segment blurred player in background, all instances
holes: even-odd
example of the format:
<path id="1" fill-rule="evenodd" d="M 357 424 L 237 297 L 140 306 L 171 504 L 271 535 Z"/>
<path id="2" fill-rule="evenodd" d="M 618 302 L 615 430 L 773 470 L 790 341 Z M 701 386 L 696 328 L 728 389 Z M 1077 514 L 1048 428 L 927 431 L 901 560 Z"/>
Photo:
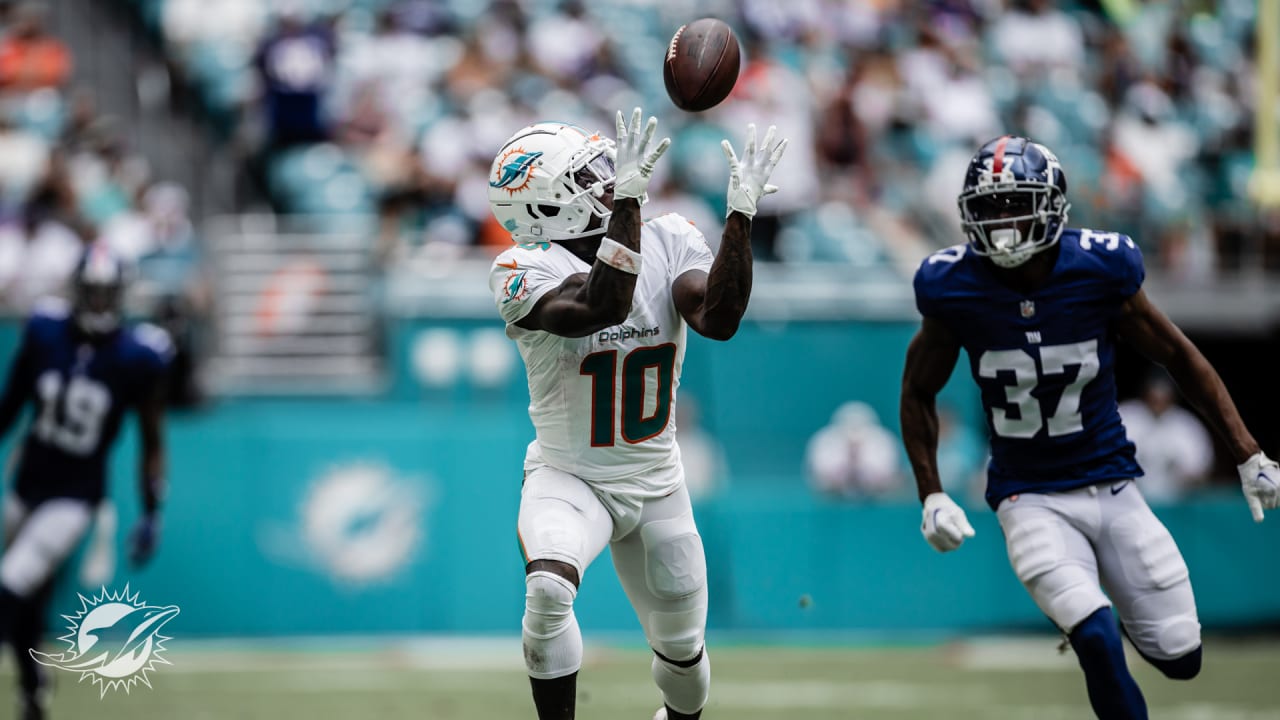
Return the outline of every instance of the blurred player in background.
<path id="1" fill-rule="evenodd" d="M 172 353 L 167 334 L 152 325 L 125 326 L 122 319 L 125 268 L 103 245 L 90 246 L 74 272 L 71 308 L 59 301 L 43 301 L 28 322 L 0 401 L 0 435 L 8 431 L 29 403 L 35 412 L 19 452 L 14 488 L 4 503 L 5 550 L 0 561 L 0 639 L 12 642 L 17 659 L 23 720 L 44 718 L 44 675 L 28 651 L 37 646 L 43 630 L 44 607 L 54 574 L 86 534 L 97 506 L 104 499 L 107 455 L 129 408 L 137 408 L 141 432 L 141 491 L 143 512 L 131 536 L 130 556 L 135 565 L 146 561 L 155 550 L 159 529 L 159 505 L 164 486 L 163 417 L 164 376 Z"/>
<path id="2" fill-rule="evenodd" d="M 915 294 L 924 323 L 908 349 L 901 399 L 902 431 L 924 506 L 922 531 L 929 544 L 943 553 L 955 549 L 974 532 L 960 507 L 941 489 L 936 464 L 938 424 L 934 403 L 964 347 L 988 414 L 992 450 L 986 497 L 1002 526 L 1012 567 L 1041 610 L 1066 633 L 1085 675 L 1090 701 L 1099 719 L 1147 718 L 1145 699 L 1127 668 L 1113 603 L 1124 631 L 1142 656 L 1171 679 L 1193 679 L 1201 668 L 1200 628 L 1186 564 L 1169 533 L 1148 507 L 1134 479 L 1142 474 L 1117 410 L 1114 368 L 1117 336 L 1165 368 L 1233 451 L 1254 520 L 1262 521 L 1264 509 L 1276 507 L 1280 467 L 1265 456 L 1244 425 L 1219 376 L 1193 344 L 1146 298 L 1142 257 L 1133 240 L 1119 233 L 1067 228 L 1066 178 L 1054 154 L 1024 137 L 1003 136 L 984 145 L 969 164 L 959 205 L 969 243 L 942 250 L 925 260 L 915 278 Z"/>
<path id="3" fill-rule="evenodd" d="M 752 277 L 750 226 L 760 197 L 776 189 L 765 182 L 787 146 L 769 129 L 758 151 L 753 125 L 740 162 L 727 140 L 722 144 L 730 165 L 728 215 L 719 252 L 714 258 L 701 233 L 677 214 L 642 222 L 639 211 L 655 164 L 670 144 L 666 139 L 650 149 L 656 118 L 642 127 L 639 107 L 628 124 L 617 114 L 617 143 L 565 123 L 537 123 L 514 134 L 495 157 L 490 176 L 490 205 L 516 244 L 493 263 L 489 284 L 509 335 L 517 343 L 527 370 L 536 437 L 527 450 L 517 532 L 527 561 L 523 648 L 539 720 L 570 720 L 575 716 L 576 681 L 584 646 L 572 608 L 584 570 L 608 544 L 618 574 L 653 651 L 652 675 L 665 700 L 655 719 L 698 718 L 709 694 L 710 670 L 704 643 L 707 603 L 705 558 L 682 473 L 673 412 L 685 348 L 686 324 L 705 337 L 726 341 L 735 334 L 748 302 Z"/>

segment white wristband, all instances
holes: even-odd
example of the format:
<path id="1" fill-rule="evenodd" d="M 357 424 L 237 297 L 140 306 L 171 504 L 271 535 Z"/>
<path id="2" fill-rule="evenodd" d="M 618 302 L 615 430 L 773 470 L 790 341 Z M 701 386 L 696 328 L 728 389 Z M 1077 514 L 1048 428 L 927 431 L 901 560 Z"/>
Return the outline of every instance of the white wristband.
<path id="1" fill-rule="evenodd" d="M 642 258 L 640 253 L 632 250 L 607 237 L 602 240 L 596 255 L 597 259 L 622 272 L 638 275 L 640 271 Z"/>

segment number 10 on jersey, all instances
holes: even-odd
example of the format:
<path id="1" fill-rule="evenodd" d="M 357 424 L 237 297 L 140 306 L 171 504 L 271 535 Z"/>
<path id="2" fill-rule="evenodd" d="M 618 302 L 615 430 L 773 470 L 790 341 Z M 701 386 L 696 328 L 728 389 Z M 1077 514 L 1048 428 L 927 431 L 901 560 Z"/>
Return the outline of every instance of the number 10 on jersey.
<path id="1" fill-rule="evenodd" d="M 621 408 L 616 407 L 618 375 L 618 350 L 612 350 L 593 353 L 583 358 L 579 374 L 591 377 L 591 410 L 590 439 L 592 448 L 614 446 L 616 419 L 620 416 L 622 438 L 626 443 L 637 444 L 661 434 L 668 424 L 673 398 L 676 346 L 670 342 L 662 345 L 636 348 L 624 357 L 621 366 Z"/>

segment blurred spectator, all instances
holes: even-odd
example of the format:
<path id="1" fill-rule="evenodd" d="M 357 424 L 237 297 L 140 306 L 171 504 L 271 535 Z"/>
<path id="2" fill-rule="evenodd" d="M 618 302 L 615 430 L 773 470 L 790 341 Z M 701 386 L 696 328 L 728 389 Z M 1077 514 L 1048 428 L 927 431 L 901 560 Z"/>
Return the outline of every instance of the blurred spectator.
<path id="1" fill-rule="evenodd" d="M 38 135 L 26 131 L 16 126 L 5 113 L 0 113 L 0 159 L 0 196 L 4 206 L 11 207 L 24 203 L 40 181 L 44 178 L 49 169 L 50 153 L 49 143 Z"/>
<path id="2" fill-rule="evenodd" d="M 900 452 L 898 439 L 881 425 L 874 410 L 864 402 L 852 401 L 840 406 L 833 415 L 831 423 L 817 432 L 807 445 L 806 460 L 811 486 L 820 493 L 850 498 L 874 498 L 902 494 L 907 487 L 899 470 Z"/>
<path id="3" fill-rule="evenodd" d="M 20 314 L 28 313 L 38 299 L 47 296 L 64 294 L 69 279 L 84 250 L 83 240 L 75 231 L 52 216 L 47 207 L 35 206 L 16 221 L 0 225 L 0 293 L 7 308 Z"/>
<path id="4" fill-rule="evenodd" d="M 944 490 L 956 497 L 982 496 L 985 466 L 988 455 L 986 444 L 977 432 L 958 417 L 954 409 L 941 403 L 937 408 L 938 420 L 937 466 L 940 479 Z"/>
<path id="5" fill-rule="evenodd" d="M 290 5 L 280 11 L 276 28 L 263 39 L 253 62 L 262 81 L 264 109 L 266 114 L 268 142 L 273 150 L 300 143 L 322 141 L 329 137 L 329 127 L 321 106 L 333 80 L 335 47 L 331 34 L 326 28 L 305 23 L 300 6 Z"/>
<path id="6" fill-rule="evenodd" d="M 914 267 L 925 251 L 960 240 L 953 203 L 965 162 L 977 144 L 1003 132 L 1027 134 L 1057 150 L 1072 186 L 1072 224 L 1126 231 L 1181 278 L 1206 279 L 1249 260 L 1241 255 L 1266 246 L 1261 219 L 1240 212 L 1251 158 L 1252 27 L 1255 8 L 1249 4 L 1108 3 L 1057 4 L 1043 0 L 941 0 L 930 3 L 736 0 L 704 2 L 702 13 L 729 21 L 742 43 L 742 71 L 731 98 L 707 113 L 674 112 L 652 60 L 692 8 L 687 0 L 660 3 L 494 0 L 464 11 L 461 5 L 417 0 L 351 6 L 335 18 L 334 27 L 306 24 L 290 0 L 269 34 L 273 4 L 220 0 L 215 14 L 200 0 L 166 0 L 160 24 L 176 62 L 200 84 L 204 96 L 233 105 L 248 94 L 256 68 L 263 90 L 257 109 L 268 117 L 269 150 L 333 138 L 339 143 L 332 163 L 298 162 L 303 153 L 269 152 L 259 173 L 277 208 L 301 213 L 379 213 L 380 255 L 397 258 L 434 242 L 449 243 L 449 257 L 494 239 L 483 194 L 491 153 L 513 129 L 538 119 L 558 118 L 609 131 L 614 111 L 640 105 L 658 115 L 677 152 L 658 170 L 718 216 L 723 198 L 722 136 L 741 144 L 746 123 L 775 124 L 791 145 L 771 179 L 781 189 L 763 204 L 752 229 L 757 260 L 846 261 L 900 271 Z M 818 210 L 835 204 L 851 208 L 834 232 Z M 848 252 L 849 238 L 868 238 L 869 251 Z M 242 61 L 256 44 L 262 47 L 256 65 Z"/>
<path id="7" fill-rule="evenodd" d="M 0 43 L 0 88 L 9 91 L 28 91 L 43 88 L 58 88 L 65 84 L 70 75 L 72 67 L 72 56 L 68 49 L 61 41 L 45 32 L 44 25 L 46 11 L 43 5 L 36 3 L 25 3 L 16 10 L 13 26 Z"/>
<path id="8" fill-rule="evenodd" d="M 1055 67 L 1079 67 L 1084 63 L 1085 51 L 1083 33 L 1077 20 L 1047 0 L 1015 0 L 991 27 L 988 34 L 997 50 L 1007 64 L 1020 74 Z"/>
<path id="9" fill-rule="evenodd" d="M 584 5 L 577 0 L 563 0 L 557 12 L 542 16 L 532 26 L 528 34 L 530 54 L 538 67 L 553 78 L 563 81 L 583 81 L 593 75 L 598 57 L 604 46 L 604 39 L 608 36 L 587 19 Z"/>
<path id="10" fill-rule="evenodd" d="M 1119 408 L 1129 439 L 1137 445 L 1137 460 L 1145 472 L 1139 483 L 1144 494 L 1151 503 L 1174 503 L 1205 480 L 1213 462 L 1213 449 L 1211 439 L 1203 424 L 1194 414 L 1178 405 L 1176 386 L 1162 371 L 1145 380 L 1140 398 L 1122 402 Z"/>
<path id="11" fill-rule="evenodd" d="M 811 89 L 805 77 L 771 56 L 764 40 L 756 40 L 747 51 L 748 61 L 731 96 L 737 101 L 728 103 L 718 110 L 722 126 L 729 129 L 726 133 L 736 148 L 747 142 L 743 134 L 749 124 L 757 125 L 757 140 L 761 142 L 769 125 L 776 125 L 779 136 L 789 139 L 788 149 L 769 179 L 780 189 L 761 204 L 751 227 L 753 254 L 761 260 L 778 260 L 777 238 L 784 225 L 801 210 L 813 207 L 822 190 L 817 174 L 815 112 L 811 99 Z"/>
<path id="12" fill-rule="evenodd" d="M 696 503 L 723 492 L 729 477 L 729 471 L 723 446 L 700 424 L 700 410 L 696 400 L 687 392 L 681 395 L 677 408 L 676 427 L 681 460 L 688 491 L 692 501 Z"/>

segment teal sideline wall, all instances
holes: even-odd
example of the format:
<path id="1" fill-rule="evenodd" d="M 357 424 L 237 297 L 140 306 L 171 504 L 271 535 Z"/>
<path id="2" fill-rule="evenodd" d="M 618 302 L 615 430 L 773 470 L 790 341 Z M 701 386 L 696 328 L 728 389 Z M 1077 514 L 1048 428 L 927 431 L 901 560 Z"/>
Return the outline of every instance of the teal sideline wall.
<path id="1" fill-rule="evenodd" d="M 182 636 L 432 632 L 516 633 L 523 608 L 522 563 L 514 531 L 523 448 L 533 432 L 524 411 L 527 399 L 520 365 L 496 387 L 478 388 L 464 375 L 441 389 L 417 385 L 408 356 L 421 329 L 451 329 L 464 341 L 495 326 L 481 322 L 404 320 L 389 326 L 394 381 L 383 396 L 357 399 L 223 399 L 198 412 L 172 414 L 169 425 L 172 491 L 165 513 L 164 543 L 153 565 L 136 572 L 121 565 L 111 587 L 129 585 L 152 604 L 178 604 L 183 610 L 170 629 Z M 915 503 L 854 506 L 811 497 L 799 469 L 803 444 L 839 403 L 853 396 L 870 402 L 893 429 L 902 351 L 914 328 L 910 323 L 807 323 L 782 326 L 747 325 L 731 344 L 691 341 L 684 389 L 700 397 L 706 426 L 724 443 L 734 472 L 731 491 L 701 505 L 698 512 L 710 567 L 712 628 L 756 633 L 776 631 L 950 632 L 1048 628 L 1007 567 L 998 525 L 985 507 L 972 512 L 978 535 L 959 552 L 941 557 L 928 548 L 918 533 L 919 511 Z M 1280 577 L 1256 570 L 1271 565 L 1267 550 L 1280 542 L 1280 518 L 1254 526 L 1239 498 L 1228 496 L 1161 511 L 1188 559 L 1206 626 L 1219 628 L 1280 620 Z M 331 538 L 404 537 L 405 528 L 390 520 L 399 506 L 412 507 L 413 552 L 379 579 L 343 580 L 304 537 L 308 526 Z M 587 633 L 639 628 L 604 556 L 586 574 L 577 612 Z M 355 465 L 385 468 L 388 485 L 370 494 L 338 497 L 325 512 L 304 513 L 317 481 Z M 136 435 L 131 422 L 112 459 L 114 496 L 121 514 L 118 546 L 135 515 Z M 947 396 L 968 415 L 976 412 L 973 397 L 959 371 Z M 77 609 L 71 572 L 52 610 L 61 614 Z M 7 356 L 17 334 L 13 325 L 0 326 L 0 345 Z"/>

